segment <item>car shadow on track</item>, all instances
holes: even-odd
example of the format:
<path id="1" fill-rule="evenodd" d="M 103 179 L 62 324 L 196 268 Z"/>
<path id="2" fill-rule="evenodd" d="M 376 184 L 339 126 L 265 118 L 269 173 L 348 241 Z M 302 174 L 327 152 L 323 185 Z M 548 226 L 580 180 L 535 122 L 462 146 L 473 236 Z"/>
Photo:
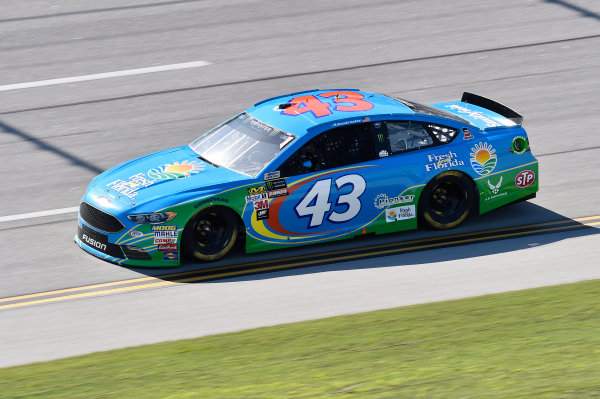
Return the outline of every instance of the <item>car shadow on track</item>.
<path id="1" fill-rule="evenodd" d="M 185 283 L 256 280 L 321 272 L 399 266 L 420 265 L 506 253 L 554 243 L 565 239 L 600 234 L 600 228 L 585 224 L 600 223 L 600 215 L 585 218 L 571 219 L 530 202 L 522 202 L 501 208 L 481 216 L 472 217 L 458 228 L 446 231 L 420 230 L 376 236 L 366 236 L 356 239 L 279 250 L 255 254 L 244 254 L 241 247 L 222 260 L 206 264 L 183 262 L 180 268 L 174 270 L 131 268 L 137 272 L 170 281 Z"/>

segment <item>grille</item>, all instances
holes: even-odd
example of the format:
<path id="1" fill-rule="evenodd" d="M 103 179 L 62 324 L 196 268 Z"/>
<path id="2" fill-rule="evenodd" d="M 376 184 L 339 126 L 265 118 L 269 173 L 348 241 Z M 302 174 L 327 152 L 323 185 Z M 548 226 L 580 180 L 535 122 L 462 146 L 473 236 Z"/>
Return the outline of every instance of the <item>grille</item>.
<path id="1" fill-rule="evenodd" d="M 80 216 L 85 222 L 94 228 L 103 231 L 103 232 L 114 233 L 118 232 L 124 229 L 124 226 L 116 217 L 98 209 L 83 201 L 80 205 Z"/>

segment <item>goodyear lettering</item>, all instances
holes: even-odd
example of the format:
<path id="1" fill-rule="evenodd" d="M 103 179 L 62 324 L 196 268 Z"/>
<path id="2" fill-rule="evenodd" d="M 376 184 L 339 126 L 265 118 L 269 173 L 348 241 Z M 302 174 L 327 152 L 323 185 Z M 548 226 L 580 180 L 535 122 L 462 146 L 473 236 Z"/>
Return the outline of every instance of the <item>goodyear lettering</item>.
<path id="1" fill-rule="evenodd" d="M 208 203 L 217 202 L 223 202 L 228 203 L 230 199 L 218 197 L 210 197 L 212 198 L 205 199 L 199 202 L 194 205 L 194 208 L 198 208 L 204 204 Z"/>

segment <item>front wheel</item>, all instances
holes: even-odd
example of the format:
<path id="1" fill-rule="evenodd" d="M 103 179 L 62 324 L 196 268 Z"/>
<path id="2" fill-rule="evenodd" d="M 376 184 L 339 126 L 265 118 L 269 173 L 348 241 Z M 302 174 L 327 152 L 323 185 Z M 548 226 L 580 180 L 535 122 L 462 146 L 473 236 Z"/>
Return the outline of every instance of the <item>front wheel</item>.
<path id="1" fill-rule="evenodd" d="M 423 222 L 436 229 L 449 229 L 457 226 L 465 220 L 471 211 L 474 199 L 474 191 L 472 182 L 460 172 L 450 171 L 441 174 L 437 176 L 429 182 L 422 192 L 419 203 L 419 216 Z"/>
<path id="2" fill-rule="evenodd" d="M 182 241 L 183 251 L 187 256 L 202 261 L 212 261 L 220 259 L 226 255 L 235 244 L 238 234 L 238 223 L 236 215 L 230 210 L 213 207 L 200 211 L 186 226 L 183 233 Z"/>

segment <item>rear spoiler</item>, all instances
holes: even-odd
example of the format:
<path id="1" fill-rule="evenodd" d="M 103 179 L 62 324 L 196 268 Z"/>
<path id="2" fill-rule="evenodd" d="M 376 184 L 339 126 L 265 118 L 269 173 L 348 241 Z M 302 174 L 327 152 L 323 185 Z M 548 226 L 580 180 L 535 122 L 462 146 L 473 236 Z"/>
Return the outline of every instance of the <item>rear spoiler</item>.
<path id="1" fill-rule="evenodd" d="M 464 92 L 461 99 L 461 102 L 467 103 L 481 107 L 487 109 L 500 115 L 510 120 L 516 124 L 521 125 L 523 121 L 523 116 L 522 116 L 513 110 L 504 105 L 490 99 L 468 92 Z"/>

